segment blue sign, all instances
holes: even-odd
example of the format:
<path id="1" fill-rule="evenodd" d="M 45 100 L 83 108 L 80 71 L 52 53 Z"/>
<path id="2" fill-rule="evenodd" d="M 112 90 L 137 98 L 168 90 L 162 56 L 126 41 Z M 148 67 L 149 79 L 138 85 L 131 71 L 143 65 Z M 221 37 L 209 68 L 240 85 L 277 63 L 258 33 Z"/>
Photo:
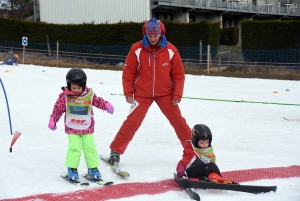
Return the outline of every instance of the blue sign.
<path id="1" fill-rule="evenodd" d="M 28 44 L 28 38 L 26 37 L 22 37 L 22 44 L 23 46 L 27 46 Z"/>

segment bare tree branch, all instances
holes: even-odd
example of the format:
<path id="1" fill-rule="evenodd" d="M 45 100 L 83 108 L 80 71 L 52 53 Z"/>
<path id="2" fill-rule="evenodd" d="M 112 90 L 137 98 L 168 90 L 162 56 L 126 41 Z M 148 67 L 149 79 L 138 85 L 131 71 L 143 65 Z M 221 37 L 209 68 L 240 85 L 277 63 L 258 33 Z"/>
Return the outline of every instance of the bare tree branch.
<path id="1" fill-rule="evenodd" d="M 33 15 L 33 11 L 34 1 L 36 0 L 0 0 L 0 16 L 8 18 L 18 18 L 23 19 L 29 17 Z"/>

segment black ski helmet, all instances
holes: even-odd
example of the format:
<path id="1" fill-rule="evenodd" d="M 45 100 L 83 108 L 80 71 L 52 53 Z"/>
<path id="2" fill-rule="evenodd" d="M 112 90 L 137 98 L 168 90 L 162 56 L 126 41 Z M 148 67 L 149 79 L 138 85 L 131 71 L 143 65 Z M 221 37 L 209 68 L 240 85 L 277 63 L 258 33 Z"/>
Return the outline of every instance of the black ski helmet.
<path id="1" fill-rule="evenodd" d="M 66 76 L 66 80 L 68 89 L 71 90 L 71 83 L 76 84 L 77 84 L 85 90 L 87 77 L 85 73 L 82 69 L 78 68 L 73 68 L 69 70 Z"/>
<path id="2" fill-rule="evenodd" d="M 207 126 L 203 124 L 198 124 L 194 126 L 192 130 L 192 142 L 195 147 L 199 148 L 198 143 L 199 140 L 209 140 L 209 146 L 211 146 L 212 138 L 212 134 L 208 126 Z"/>

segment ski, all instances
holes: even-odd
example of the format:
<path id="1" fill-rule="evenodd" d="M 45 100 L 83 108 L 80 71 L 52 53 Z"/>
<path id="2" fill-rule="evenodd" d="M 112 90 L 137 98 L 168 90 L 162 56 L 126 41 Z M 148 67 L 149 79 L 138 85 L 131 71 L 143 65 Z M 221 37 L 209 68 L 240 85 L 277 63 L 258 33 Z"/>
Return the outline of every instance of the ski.
<path id="1" fill-rule="evenodd" d="M 300 119 L 288 119 L 284 117 L 283 118 L 284 120 L 291 121 L 296 121 L 300 122 Z"/>
<path id="2" fill-rule="evenodd" d="M 82 176 L 88 180 L 97 184 L 104 186 L 108 186 L 113 184 L 115 182 L 110 181 L 108 182 L 101 180 L 99 181 L 95 180 L 92 178 L 87 174 L 82 174 L 84 175 L 80 175 Z"/>
<path id="3" fill-rule="evenodd" d="M 188 194 L 191 199 L 198 201 L 200 201 L 200 196 L 193 190 L 195 189 L 190 188 L 180 187 L 184 189 L 187 194 Z M 174 172 L 174 181 L 179 185 L 181 178 L 180 180 Z"/>
<path id="4" fill-rule="evenodd" d="M 82 185 L 85 186 L 90 184 L 87 182 L 76 182 L 70 179 L 68 175 L 64 176 L 61 176 L 61 177 L 70 183 L 76 186 L 78 185 Z"/>
<path id="5" fill-rule="evenodd" d="M 104 161 L 107 165 L 109 165 L 116 174 L 121 176 L 124 177 L 130 177 L 130 174 L 129 173 L 125 171 L 121 171 L 118 166 L 117 164 L 113 166 L 109 164 L 107 160 L 109 159 L 103 157 L 99 155 L 99 158 Z"/>
<path id="6" fill-rule="evenodd" d="M 179 182 L 179 186 L 185 188 L 194 188 L 207 189 L 211 189 L 226 190 L 237 191 L 241 192 L 258 194 L 259 193 L 264 193 L 272 191 L 276 192 L 277 188 L 277 186 L 257 186 L 251 185 L 231 184 L 220 184 L 212 182 L 190 181 L 192 180 L 185 179 L 181 179 Z"/>

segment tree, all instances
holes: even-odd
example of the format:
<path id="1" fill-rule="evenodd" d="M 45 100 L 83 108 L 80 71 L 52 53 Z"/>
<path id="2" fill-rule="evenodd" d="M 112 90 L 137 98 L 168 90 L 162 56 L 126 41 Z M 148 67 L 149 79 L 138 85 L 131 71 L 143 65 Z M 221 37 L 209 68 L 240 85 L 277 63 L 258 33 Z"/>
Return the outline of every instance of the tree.
<path id="1" fill-rule="evenodd" d="M 34 2 L 35 4 L 36 0 L 0 0 L 0 17 L 11 18 L 16 18 L 25 19 L 33 15 L 34 13 Z"/>

